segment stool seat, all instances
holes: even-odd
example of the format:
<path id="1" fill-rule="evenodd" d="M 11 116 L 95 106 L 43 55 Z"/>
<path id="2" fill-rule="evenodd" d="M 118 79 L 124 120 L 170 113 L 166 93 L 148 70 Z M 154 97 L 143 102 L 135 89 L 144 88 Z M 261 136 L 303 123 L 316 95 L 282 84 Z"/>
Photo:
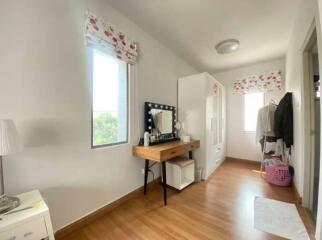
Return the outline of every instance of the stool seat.
<path id="1" fill-rule="evenodd" d="M 195 160 L 184 157 L 178 156 L 180 157 L 177 157 L 168 162 L 169 164 L 173 164 L 179 166 L 179 167 L 183 168 L 189 165 L 194 163 L 194 161 Z"/>

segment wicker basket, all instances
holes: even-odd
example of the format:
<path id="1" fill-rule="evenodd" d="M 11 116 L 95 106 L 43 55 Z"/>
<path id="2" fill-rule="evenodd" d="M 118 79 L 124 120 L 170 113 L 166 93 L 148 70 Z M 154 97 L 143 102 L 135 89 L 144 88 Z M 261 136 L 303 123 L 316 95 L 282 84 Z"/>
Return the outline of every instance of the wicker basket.
<path id="1" fill-rule="evenodd" d="M 291 184 L 292 178 L 292 177 L 289 170 L 289 166 L 285 164 L 275 164 L 277 165 L 266 166 L 265 171 L 266 169 L 266 180 L 270 183 L 280 186 L 288 186 Z"/>

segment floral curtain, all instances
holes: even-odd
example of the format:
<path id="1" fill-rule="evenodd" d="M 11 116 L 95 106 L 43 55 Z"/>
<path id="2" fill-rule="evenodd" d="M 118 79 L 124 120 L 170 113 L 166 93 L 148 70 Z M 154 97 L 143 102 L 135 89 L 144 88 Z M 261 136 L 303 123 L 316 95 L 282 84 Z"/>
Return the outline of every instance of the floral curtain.
<path id="1" fill-rule="evenodd" d="M 244 94 L 254 92 L 266 92 L 270 91 L 281 90 L 282 86 L 282 79 L 281 72 L 282 71 L 279 70 L 275 71 L 271 71 L 271 72 L 259 75 L 255 75 L 241 78 L 236 80 L 233 85 L 234 94 L 235 93 L 240 94 Z"/>
<path id="2" fill-rule="evenodd" d="M 96 17 L 93 13 L 87 12 L 86 16 L 85 27 L 85 36 L 87 44 L 101 47 L 106 48 L 113 51 L 118 58 L 127 62 L 134 65 L 137 61 L 138 53 L 138 49 L 137 42 L 129 38 L 126 34 L 119 30 L 109 23 L 104 19 Z"/>

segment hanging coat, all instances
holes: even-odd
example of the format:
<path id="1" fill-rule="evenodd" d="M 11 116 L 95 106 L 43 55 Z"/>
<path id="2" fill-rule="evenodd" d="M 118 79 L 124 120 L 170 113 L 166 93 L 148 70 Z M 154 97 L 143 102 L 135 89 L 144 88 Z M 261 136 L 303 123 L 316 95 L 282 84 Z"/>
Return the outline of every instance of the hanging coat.
<path id="1" fill-rule="evenodd" d="M 293 145 L 293 114 L 292 97 L 292 93 L 288 92 L 284 96 L 279 103 L 275 112 L 274 121 L 275 121 L 274 126 L 275 136 L 276 134 L 277 139 L 283 139 L 283 140 L 288 148 L 292 145 Z"/>
<path id="2" fill-rule="evenodd" d="M 275 135 L 274 129 L 276 105 L 272 103 L 270 103 L 270 104 L 260 109 L 259 109 L 257 117 L 256 138 L 255 136 L 256 142 L 256 143 L 261 141 L 265 136 L 272 137 L 276 136 Z"/>

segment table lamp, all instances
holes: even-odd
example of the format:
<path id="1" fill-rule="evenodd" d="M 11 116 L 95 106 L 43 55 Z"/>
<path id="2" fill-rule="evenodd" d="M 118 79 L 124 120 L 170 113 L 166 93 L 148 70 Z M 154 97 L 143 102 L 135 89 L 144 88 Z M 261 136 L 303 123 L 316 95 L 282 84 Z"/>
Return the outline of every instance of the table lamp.
<path id="1" fill-rule="evenodd" d="M 0 213 L 4 213 L 9 211 L 19 206 L 20 205 L 20 201 L 18 198 L 14 197 L 6 196 L 5 194 L 4 181 L 3 168 L 2 157 L 5 156 L 12 154 L 21 150 L 21 147 L 19 137 L 14 122 L 11 120 L 4 119 L 0 119 L 0 169 L 1 181 L 0 204 Z"/>

